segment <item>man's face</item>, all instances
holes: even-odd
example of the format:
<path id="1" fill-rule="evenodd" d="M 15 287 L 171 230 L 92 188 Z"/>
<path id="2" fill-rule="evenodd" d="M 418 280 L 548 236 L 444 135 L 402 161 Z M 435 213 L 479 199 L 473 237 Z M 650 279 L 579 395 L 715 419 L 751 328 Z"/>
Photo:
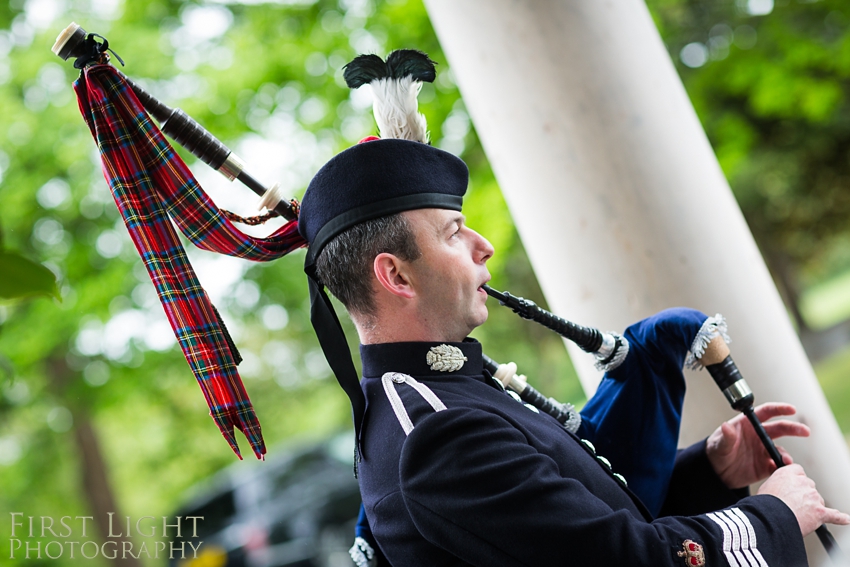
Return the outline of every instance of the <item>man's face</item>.
<path id="1" fill-rule="evenodd" d="M 420 209 L 404 213 L 409 221 L 422 255 L 415 261 L 408 263 L 411 283 L 416 292 L 418 301 L 418 316 L 433 333 L 433 340 L 459 341 L 466 337 L 473 329 L 486 321 L 488 314 L 485 304 L 488 295 L 480 287 L 491 279 L 485 263 L 495 253 L 492 245 L 478 233 L 466 226 L 464 216 L 459 212 L 441 209 Z"/>

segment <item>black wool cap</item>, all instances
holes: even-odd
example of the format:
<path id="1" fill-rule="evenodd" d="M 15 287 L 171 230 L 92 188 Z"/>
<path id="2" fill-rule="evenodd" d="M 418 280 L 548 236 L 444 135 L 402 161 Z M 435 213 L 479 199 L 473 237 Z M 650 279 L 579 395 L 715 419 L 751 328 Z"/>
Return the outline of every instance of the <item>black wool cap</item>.
<path id="1" fill-rule="evenodd" d="M 324 246 L 337 235 L 361 222 L 410 210 L 426 208 L 440 208 L 460 211 L 463 197 L 468 185 L 468 168 L 462 160 L 450 153 L 420 142 L 400 139 L 376 139 L 360 143 L 338 154 L 323 166 L 313 178 L 302 198 L 298 229 L 308 243 L 307 267 L 312 265 Z"/>

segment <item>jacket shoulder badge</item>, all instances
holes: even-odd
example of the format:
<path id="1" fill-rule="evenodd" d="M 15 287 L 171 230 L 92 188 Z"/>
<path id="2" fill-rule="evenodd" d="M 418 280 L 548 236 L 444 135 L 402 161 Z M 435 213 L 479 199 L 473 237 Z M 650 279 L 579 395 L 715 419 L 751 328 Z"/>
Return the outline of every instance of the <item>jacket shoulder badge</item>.
<path id="1" fill-rule="evenodd" d="M 449 345 L 441 344 L 430 349 L 426 356 L 426 361 L 432 371 L 449 372 L 454 372 L 460 369 L 467 359 L 459 348 Z"/>
<path id="2" fill-rule="evenodd" d="M 691 540 L 685 540 L 683 543 L 683 551 L 678 552 L 677 555 L 685 559 L 685 563 L 690 567 L 701 567 L 705 565 L 705 557 L 702 545 L 699 544 Z"/>

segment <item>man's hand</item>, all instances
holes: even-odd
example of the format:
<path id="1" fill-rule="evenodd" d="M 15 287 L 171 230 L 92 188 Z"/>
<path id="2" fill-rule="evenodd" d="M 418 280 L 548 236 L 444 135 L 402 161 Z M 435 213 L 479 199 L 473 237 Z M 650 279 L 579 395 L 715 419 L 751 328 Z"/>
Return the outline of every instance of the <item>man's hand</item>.
<path id="1" fill-rule="evenodd" d="M 837 510 L 825 507 L 823 498 L 816 490 L 814 481 L 807 477 L 801 465 L 790 465 L 777 470 L 772 476 L 761 485 L 758 494 L 768 494 L 778 497 L 790 508 L 797 518 L 803 536 L 809 535 L 821 525 L 827 523 L 846 525 L 850 524 L 850 516 Z"/>
<path id="2" fill-rule="evenodd" d="M 713 468 L 723 482 L 730 488 L 742 488 L 765 478 L 777 469 L 746 416 L 741 414 L 723 424 L 707 439 L 706 454 Z M 773 439 L 785 436 L 806 437 L 810 436 L 810 430 L 806 425 L 788 420 L 780 420 L 763 424 L 769 436 Z M 781 403 L 766 403 L 755 408 L 755 415 L 763 422 L 775 417 L 795 415 L 796 410 L 793 405 Z M 794 461 L 783 448 L 777 447 L 785 464 L 790 464 Z"/>

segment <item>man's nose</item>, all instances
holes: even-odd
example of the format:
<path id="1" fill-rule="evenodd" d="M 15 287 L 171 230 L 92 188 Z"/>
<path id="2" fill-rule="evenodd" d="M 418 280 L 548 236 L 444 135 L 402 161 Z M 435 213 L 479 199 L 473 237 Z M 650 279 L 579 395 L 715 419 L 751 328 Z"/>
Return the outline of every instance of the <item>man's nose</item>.
<path id="1" fill-rule="evenodd" d="M 476 258 L 478 262 L 483 263 L 489 260 L 495 252 L 494 248 L 488 240 L 473 230 L 473 232 L 476 238 L 476 246 L 475 251 L 477 255 Z"/>

